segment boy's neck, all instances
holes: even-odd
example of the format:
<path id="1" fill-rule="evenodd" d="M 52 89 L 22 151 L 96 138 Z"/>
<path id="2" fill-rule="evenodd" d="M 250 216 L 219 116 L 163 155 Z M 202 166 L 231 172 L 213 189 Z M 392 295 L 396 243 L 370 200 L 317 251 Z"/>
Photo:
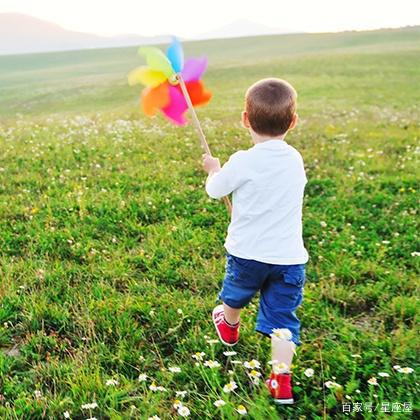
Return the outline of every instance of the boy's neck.
<path id="1" fill-rule="evenodd" d="M 271 136 L 261 135 L 251 130 L 250 129 L 250 133 L 252 138 L 253 143 L 256 144 L 261 143 L 272 140 L 284 140 L 285 137 L 287 133 L 282 134 L 284 135 L 278 136 Z"/>

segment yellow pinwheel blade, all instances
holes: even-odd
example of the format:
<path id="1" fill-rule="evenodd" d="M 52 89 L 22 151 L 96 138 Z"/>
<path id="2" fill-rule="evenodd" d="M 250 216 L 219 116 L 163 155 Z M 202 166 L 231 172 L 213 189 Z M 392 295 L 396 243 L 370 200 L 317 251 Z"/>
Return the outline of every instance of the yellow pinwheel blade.
<path id="1" fill-rule="evenodd" d="M 166 56 L 160 49 L 153 47 L 143 47 L 139 49 L 139 53 L 143 55 L 146 59 L 147 64 L 152 70 L 161 72 L 166 75 L 167 78 L 169 78 L 175 74 L 175 72 L 169 60 Z"/>
<path id="2" fill-rule="evenodd" d="M 131 71 L 128 76 L 128 81 L 129 85 L 142 84 L 149 87 L 155 87 L 159 85 L 165 81 L 167 77 L 164 73 L 142 66 L 144 67 L 139 67 Z"/>

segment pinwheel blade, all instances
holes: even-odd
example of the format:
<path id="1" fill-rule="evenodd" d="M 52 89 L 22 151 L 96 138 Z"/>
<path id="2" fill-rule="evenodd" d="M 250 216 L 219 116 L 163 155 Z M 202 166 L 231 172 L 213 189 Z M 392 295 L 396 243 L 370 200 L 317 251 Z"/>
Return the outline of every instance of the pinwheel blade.
<path id="1" fill-rule="evenodd" d="M 183 78 L 186 82 L 199 80 L 205 71 L 207 67 L 207 57 L 199 58 L 198 59 L 194 58 L 187 59 L 185 62 L 184 67 L 181 73 Z"/>
<path id="2" fill-rule="evenodd" d="M 186 85 L 191 101 L 194 106 L 203 105 L 207 104 L 211 100 L 212 94 L 210 91 L 206 90 L 202 81 L 193 81 L 191 82 L 187 82 Z"/>
<path id="3" fill-rule="evenodd" d="M 183 68 L 184 64 L 184 55 L 182 46 L 180 42 L 175 38 L 173 38 L 173 40 L 170 46 L 168 47 L 167 52 L 167 56 L 172 66 L 173 70 L 177 73 L 181 72 Z"/>
<path id="4" fill-rule="evenodd" d="M 141 47 L 138 52 L 145 57 L 147 65 L 154 71 L 162 72 L 168 79 L 175 74 L 175 73 L 169 60 L 163 52 L 159 49 L 155 47 Z"/>
<path id="5" fill-rule="evenodd" d="M 188 107 L 186 102 L 181 92 L 178 87 L 173 86 L 169 86 L 169 91 L 170 101 L 169 105 L 163 108 L 162 111 L 167 118 L 173 123 L 177 125 L 186 125 L 187 121 L 184 116 L 184 114 Z"/>
<path id="6" fill-rule="evenodd" d="M 153 88 L 147 88 L 142 92 L 141 99 L 143 112 L 148 116 L 152 116 L 156 115 L 157 111 L 168 106 L 170 102 L 169 85 L 167 82 Z"/>
<path id="7" fill-rule="evenodd" d="M 128 77 L 128 81 L 130 85 L 140 84 L 139 83 L 149 87 L 155 87 L 163 83 L 167 78 L 163 72 L 154 70 L 144 66 L 135 69 L 129 73 Z"/>

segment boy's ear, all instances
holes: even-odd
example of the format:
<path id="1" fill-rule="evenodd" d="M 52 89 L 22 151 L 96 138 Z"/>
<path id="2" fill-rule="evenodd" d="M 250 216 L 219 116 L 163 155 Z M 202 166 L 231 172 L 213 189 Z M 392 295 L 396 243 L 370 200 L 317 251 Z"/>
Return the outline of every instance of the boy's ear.
<path id="1" fill-rule="evenodd" d="M 291 123 L 289 129 L 290 130 L 294 129 L 298 123 L 299 119 L 299 117 L 297 113 L 294 114 L 294 115 Z"/>
<path id="2" fill-rule="evenodd" d="M 246 111 L 243 111 L 241 120 L 243 127 L 248 129 L 251 128 L 250 123 L 248 117 L 248 115 Z"/>

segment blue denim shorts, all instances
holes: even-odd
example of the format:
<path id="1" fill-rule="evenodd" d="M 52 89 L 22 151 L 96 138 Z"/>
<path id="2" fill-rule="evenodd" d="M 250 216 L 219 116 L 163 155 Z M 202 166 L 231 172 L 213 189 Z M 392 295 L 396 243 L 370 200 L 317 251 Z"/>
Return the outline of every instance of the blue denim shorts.
<path id="1" fill-rule="evenodd" d="M 240 258 L 227 253 L 226 271 L 222 289 L 218 298 L 231 307 L 236 308 L 244 308 L 260 290 L 260 299 L 256 330 L 265 335 L 270 335 L 273 329 L 280 328 L 288 328 L 292 334 L 292 341 L 297 345 L 301 344 L 299 339 L 300 331 L 300 322 L 296 314 L 296 310 L 303 300 L 303 288 L 306 280 L 305 273 L 305 264 L 287 265 L 278 265 Z"/>

